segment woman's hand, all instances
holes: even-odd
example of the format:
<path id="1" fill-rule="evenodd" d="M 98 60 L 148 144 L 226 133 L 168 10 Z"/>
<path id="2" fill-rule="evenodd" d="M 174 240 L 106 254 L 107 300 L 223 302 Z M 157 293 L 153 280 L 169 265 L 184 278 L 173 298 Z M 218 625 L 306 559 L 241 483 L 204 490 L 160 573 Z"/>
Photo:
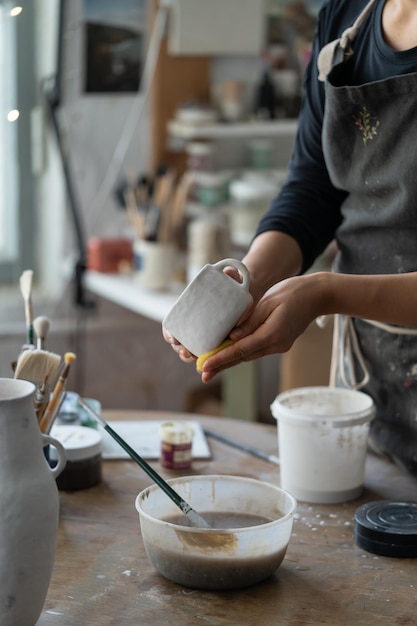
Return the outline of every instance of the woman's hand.
<path id="1" fill-rule="evenodd" d="M 162 333 L 164 338 L 166 342 L 170 344 L 172 348 L 178 355 L 183 362 L 188 363 L 196 361 L 197 357 L 191 353 L 175 338 L 162 326 Z M 242 282 L 242 277 L 237 269 L 233 267 L 225 267 L 224 272 L 233 278 L 238 282 Z M 239 321 L 239 323 L 249 315 L 250 311 L 248 311 Z"/>
<path id="2" fill-rule="evenodd" d="M 248 318 L 230 333 L 230 337 L 235 343 L 209 358 L 204 364 L 201 377 L 203 382 L 207 383 L 219 372 L 243 362 L 258 359 L 269 354 L 283 353 L 288 351 L 296 340 L 316 317 L 326 312 L 325 300 L 326 296 L 325 281 L 326 273 L 319 273 L 295 277 L 284 280 L 272 287 L 260 300 Z"/>
<path id="3" fill-rule="evenodd" d="M 252 317 L 257 310 L 257 303 L 263 299 L 265 291 L 280 280 L 299 272 L 301 268 L 302 260 L 301 252 L 296 242 L 289 236 L 283 233 L 272 231 L 257 236 L 247 254 L 242 261 L 248 269 L 251 277 L 249 290 L 253 298 L 253 306 L 238 323 L 238 327 L 245 333 L 245 328 L 250 328 Z M 195 361 L 197 357 L 192 354 L 173 337 L 168 332 L 165 328 L 162 328 L 163 337 L 178 355 L 181 360 L 187 363 Z M 224 271 L 239 280 L 239 275 L 233 268 L 229 268 Z M 202 377 L 203 382 L 207 382 L 212 376 L 204 373 Z M 230 367 L 236 363 L 248 359 L 242 358 L 224 367 Z M 211 363 L 218 356 L 209 358 Z M 234 348 L 227 348 L 227 354 Z M 245 326 L 242 324 L 245 319 Z M 247 335 L 252 331 L 248 330 Z M 233 338 L 231 333 L 229 337 Z"/>
<path id="4" fill-rule="evenodd" d="M 189 352 L 186 348 L 179 343 L 163 326 L 162 328 L 162 333 L 164 338 L 166 342 L 170 344 L 172 348 L 178 355 L 181 360 L 186 363 L 190 363 L 196 361 L 197 357 Z"/>

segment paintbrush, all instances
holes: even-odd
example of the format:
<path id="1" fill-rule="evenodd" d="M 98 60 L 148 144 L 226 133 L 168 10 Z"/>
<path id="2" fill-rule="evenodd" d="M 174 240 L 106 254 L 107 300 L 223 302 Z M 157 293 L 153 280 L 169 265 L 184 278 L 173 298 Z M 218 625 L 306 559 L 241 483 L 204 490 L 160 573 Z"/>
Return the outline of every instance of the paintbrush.
<path id="1" fill-rule="evenodd" d="M 249 445 L 241 443 L 237 441 L 228 438 L 224 436 L 205 428 L 204 427 L 203 431 L 205 435 L 212 438 L 217 440 L 230 446 L 246 452 L 252 455 L 278 465 L 280 464 L 280 460 L 277 456 L 273 455 Z"/>
<path id="2" fill-rule="evenodd" d="M 57 377 L 61 362 L 61 356 L 48 351 L 36 349 L 28 349 L 22 351 L 18 357 L 14 373 L 14 377 L 32 382 L 36 388 L 34 404 L 38 419 L 40 419 L 43 411 L 46 407 L 46 398 L 48 398 Z"/>
<path id="3" fill-rule="evenodd" d="M 187 201 L 194 179 L 194 173 L 189 171 L 184 173 L 175 190 L 173 197 L 172 204 L 170 208 L 171 220 L 171 226 L 174 236 L 178 237 L 178 234 L 183 224 L 186 205 Z"/>
<path id="4" fill-rule="evenodd" d="M 32 299 L 33 270 L 25 270 L 22 274 L 20 278 L 20 289 L 24 300 L 25 308 L 26 327 L 27 343 L 32 344 L 34 343 L 33 339 L 33 322 Z"/>
<path id="5" fill-rule="evenodd" d="M 65 389 L 71 365 L 76 360 L 76 355 L 70 351 L 64 354 L 64 366 L 53 389 L 51 396 L 40 422 L 40 428 L 42 433 L 47 433 L 49 432 L 54 420 L 65 395 Z"/>
<path id="6" fill-rule="evenodd" d="M 206 520 L 185 501 L 170 485 L 115 431 L 111 427 L 83 398 L 79 397 L 78 402 L 85 410 L 101 424 L 104 429 L 129 455 L 147 474 L 168 496 L 180 509 L 188 518 L 192 526 L 203 528 L 211 528 Z"/>
<path id="7" fill-rule="evenodd" d="M 48 351 L 36 349 L 28 349 L 22 351 L 18 357 L 14 374 L 15 378 L 23 379 L 32 382 L 37 386 L 41 386 L 47 378 L 53 385 L 59 370 L 61 360 L 61 356 Z"/>
<path id="8" fill-rule="evenodd" d="M 46 337 L 48 333 L 50 326 L 50 320 L 45 316 L 39 316 L 33 320 L 33 328 L 36 335 L 37 340 L 36 347 L 39 349 L 44 349 Z"/>

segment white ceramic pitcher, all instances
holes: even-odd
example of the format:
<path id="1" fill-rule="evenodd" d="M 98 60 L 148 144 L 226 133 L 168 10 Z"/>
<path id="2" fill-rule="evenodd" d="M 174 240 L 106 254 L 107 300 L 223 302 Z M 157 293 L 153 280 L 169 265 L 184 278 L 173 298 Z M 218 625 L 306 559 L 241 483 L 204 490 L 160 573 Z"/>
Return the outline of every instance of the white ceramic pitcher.
<path id="1" fill-rule="evenodd" d="M 49 436 L 41 434 L 34 409 L 35 386 L 30 382 L 17 379 L 0 378 L 0 626 L 33 626 L 37 623 L 45 601 L 52 573 L 59 517 L 59 495 L 54 478 L 65 468 L 65 452 L 61 444 Z M 49 467 L 42 448 L 49 443 L 57 448 L 59 458 L 57 466 L 53 469 Z"/>

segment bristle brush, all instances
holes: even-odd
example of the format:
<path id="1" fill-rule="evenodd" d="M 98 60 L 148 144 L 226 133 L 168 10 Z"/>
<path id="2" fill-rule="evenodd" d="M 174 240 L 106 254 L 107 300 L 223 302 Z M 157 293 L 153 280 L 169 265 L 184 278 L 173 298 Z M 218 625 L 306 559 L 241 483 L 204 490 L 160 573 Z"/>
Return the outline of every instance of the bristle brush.
<path id="1" fill-rule="evenodd" d="M 36 387 L 35 399 L 34 404 L 38 419 L 40 418 L 46 406 L 45 400 L 48 398 L 57 377 L 61 363 L 61 356 L 44 350 L 35 349 L 31 350 L 28 349 L 21 352 L 18 358 L 14 372 L 14 377 L 32 382 Z"/>
<path id="2" fill-rule="evenodd" d="M 25 270 L 22 274 L 20 278 L 20 288 L 23 298 L 25 306 L 26 333 L 27 344 L 34 345 L 33 326 L 32 295 L 33 274 L 33 270 Z"/>
<path id="3" fill-rule="evenodd" d="M 51 427 L 61 403 L 64 397 L 66 384 L 69 375 L 71 364 L 76 360 L 76 354 L 69 352 L 64 354 L 64 366 L 53 389 L 53 392 L 40 422 L 40 428 L 42 433 L 49 433 Z"/>
<path id="4" fill-rule="evenodd" d="M 30 350 L 28 349 L 21 352 L 18 358 L 14 374 L 15 378 L 23 379 L 34 383 L 39 386 L 43 384 L 46 378 L 53 385 L 56 379 L 61 363 L 61 356 L 48 351 L 36 349 Z"/>

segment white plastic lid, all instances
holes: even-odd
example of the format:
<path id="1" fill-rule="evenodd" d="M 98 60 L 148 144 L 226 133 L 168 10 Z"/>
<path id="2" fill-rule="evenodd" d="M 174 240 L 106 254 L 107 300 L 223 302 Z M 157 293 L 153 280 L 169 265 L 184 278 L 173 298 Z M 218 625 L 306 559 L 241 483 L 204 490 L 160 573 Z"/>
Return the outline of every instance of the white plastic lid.
<path id="1" fill-rule="evenodd" d="M 95 456 L 101 452 L 102 448 L 102 438 L 100 433 L 93 428 L 73 425 L 56 425 L 52 427 L 50 435 L 61 443 L 64 447 L 68 461 L 81 461 Z M 50 458 L 55 461 L 58 458 L 56 449 L 51 444 L 50 453 Z"/>

